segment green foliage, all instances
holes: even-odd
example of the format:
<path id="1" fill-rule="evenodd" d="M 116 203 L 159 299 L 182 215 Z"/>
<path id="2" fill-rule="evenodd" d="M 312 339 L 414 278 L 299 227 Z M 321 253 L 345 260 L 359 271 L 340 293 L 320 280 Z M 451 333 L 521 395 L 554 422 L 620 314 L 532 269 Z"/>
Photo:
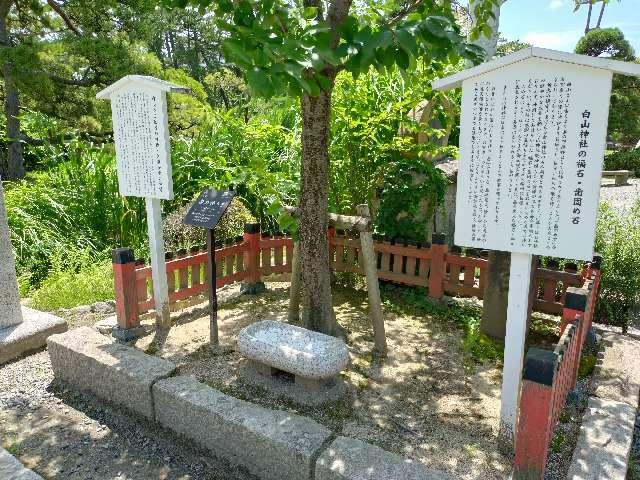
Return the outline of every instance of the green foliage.
<path id="1" fill-rule="evenodd" d="M 69 308 L 80 305 L 85 305 L 114 298 L 112 266 L 110 260 L 103 260 L 98 263 L 88 263 L 77 266 L 75 270 L 65 266 L 61 269 L 56 268 L 42 283 L 37 289 L 32 292 L 32 306 L 40 310 L 51 311 L 63 308 Z"/>
<path id="2" fill-rule="evenodd" d="M 376 220 L 376 232 L 391 238 L 398 237 L 407 240 L 424 243 L 428 241 L 429 223 L 436 207 L 443 202 L 447 180 L 443 173 L 435 167 L 433 161 L 419 158 L 405 158 L 399 157 L 385 175 L 381 202 Z"/>
<path id="3" fill-rule="evenodd" d="M 425 58 L 429 61 L 457 60 L 463 58 L 480 61 L 481 49 L 464 41 L 455 22 L 450 2 L 417 2 L 409 8 L 399 8 L 395 5 L 378 4 L 365 16 L 343 15 L 351 5 L 337 0 L 328 5 L 329 16 L 318 6 L 303 6 L 279 0 L 260 2 L 245 0 L 239 2 L 203 0 L 164 0 L 164 5 L 183 8 L 190 3 L 203 9 L 210 8 L 220 27 L 229 34 L 222 44 L 226 58 L 238 66 L 245 74 L 249 86 L 259 95 L 270 96 L 282 92 L 288 92 L 296 96 L 304 92 L 316 97 L 322 90 L 330 91 L 332 86 L 332 73 L 338 67 L 357 75 L 368 71 L 371 66 L 382 69 L 396 66 L 403 70 L 416 67 L 417 58 Z M 475 12 L 480 21 L 471 33 L 472 40 L 482 34 L 492 34 L 485 24 L 495 0 L 476 1 Z M 340 25 L 333 25 L 332 20 L 340 20 Z"/>
<path id="4" fill-rule="evenodd" d="M 604 170 L 630 170 L 636 177 L 640 177 L 640 149 L 633 149 L 635 150 L 623 151 L 616 151 L 605 156 L 604 161 Z"/>
<path id="5" fill-rule="evenodd" d="M 638 303 L 640 292 L 640 202 L 637 202 L 629 214 L 622 214 L 615 211 L 606 204 L 602 204 L 599 211 L 599 217 L 596 229 L 595 250 L 603 254 L 603 264 L 601 270 L 601 281 L 598 301 L 596 305 L 596 315 L 602 321 L 621 326 L 625 331 L 629 323 L 630 310 Z"/>
<path id="6" fill-rule="evenodd" d="M 559 432 L 554 434 L 551 440 L 550 445 L 551 450 L 555 453 L 560 453 L 563 449 L 567 439 L 565 434 Z"/>
<path id="7" fill-rule="evenodd" d="M 598 28 L 590 31 L 579 40 L 575 48 L 576 53 L 597 57 L 601 56 L 605 56 L 624 61 L 633 61 L 635 58 L 633 49 L 622 33 L 618 28 Z"/>
<path id="8" fill-rule="evenodd" d="M 523 42 L 519 40 L 507 41 L 503 39 L 500 39 L 497 46 L 496 53 L 496 57 L 501 57 L 509 55 L 525 48 L 531 47 L 531 45 L 527 43 Z"/>
<path id="9" fill-rule="evenodd" d="M 17 266 L 21 274 L 29 275 L 31 284 L 36 285 L 44 278 L 52 267 L 52 259 L 56 257 L 71 261 L 73 252 L 84 249 L 100 252 L 115 246 L 140 247 L 146 235 L 146 215 L 143 199 L 119 196 L 113 150 L 107 147 L 94 147 L 75 140 L 59 150 L 55 158 L 64 157 L 65 161 L 58 161 L 45 172 L 32 173 L 23 181 L 5 184 L 5 198 L 12 243 L 17 255 Z"/>
<path id="10" fill-rule="evenodd" d="M 43 144 L 33 151 L 44 171 L 30 173 L 24 181 L 5 183 L 5 195 L 13 245 L 17 254 L 17 266 L 23 282 L 37 287 L 54 267 L 54 258 L 69 259 L 77 249 L 89 249 L 94 252 L 103 252 L 118 246 L 131 246 L 139 257 L 147 254 L 146 212 L 143 198 L 119 196 L 113 146 L 95 146 L 76 137 L 58 144 Z M 289 130 L 271 122 L 263 115 L 255 115 L 246 124 L 236 110 L 208 113 L 192 138 L 176 138 L 172 146 L 172 158 L 175 199 L 163 204 L 164 213 L 168 214 L 188 203 L 205 187 L 233 190 L 265 228 L 277 229 L 277 217 L 283 203 L 292 204 L 296 194 L 299 152 L 297 130 Z M 74 268 L 71 264 L 55 266 L 61 271 Z"/>
<path id="11" fill-rule="evenodd" d="M 418 68 L 416 75 L 407 76 L 396 70 L 380 73 L 372 69 L 356 79 L 345 73 L 338 76 L 333 94 L 333 112 L 330 154 L 332 161 L 329 200 L 331 208 L 340 213 L 353 213 L 356 205 L 366 203 L 372 206 L 378 188 L 383 185 L 383 180 L 398 159 L 402 159 L 402 155 L 418 156 L 423 155 L 437 156 L 451 154 L 453 149 L 443 149 L 431 142 L 418 146 L 412 139 L 420 133 L 437 139 L 445 131 L 434 129 L 408 118 L 409 111 L 425 99 L 436 101 L 444 96 L 433 92 L 427 79 L 439 76 L 443 72 L 436 66 Z M 432 115 L 440 121 L 443 128 L 456 122 L 443 108 L 435 108 Z M 402 130 L 404 135 L 398 134 Z"/>
<path id="12" fill-rule="evenodd" d="M 627 145 L 635 145 L 640 138 L 640 79 L 635 77 L 620 75 L 614 75 L 613 80 L 608 125 L 608 136 L 611 140 Z M 635 57 L 633 49 L 620 30 L 616 28 L 601 29 L 590 30 L 578 43 L 575 50 L 578 53 L 594 56 L 605 56 L 620 60 L 632 62 L 638 61 Z"/>
<path id="13" fill-rule="evenodd" d="M 501 364 L 503 360 L 503 344 L 479 332 L 482 315 L 481 307 L 453 303 L 445 305 L 430 300 L 425 289 L 416 287 L 402 287 L 388 286 L 383 289 L 385 307 L 401 313 L 406 313 L 418 315 L 428 315 L 454 324 L 464 332 L 461 347 L 468 361 L 472 362 Z"/>
<path id="14" fill-rule="evenodd" d="M 191 247 L 205 245 L 206 243 L 206 230 L 190 226 L 184 224 L 183 220 L 191 204 L 189 203 L 168 215 L 163 221 L 163 229 L 165 244 L 165 250 L 175 252 L 182 249 L 190 249 Z M 245 223 L 253 222 L 254 218 L 251 213 L 240 200 L 234 199 L 225 213 L 215 230 L 216 242 L 223 242 L 233 240 L 243 234 Z"/>
<path id="15" fill-rule="evenodd" d="M 585 354 L 581 356 L 580 361 L 578 373 L 578 378 L 580 379 L 585 378 L 591 375 L 595 368 L 598 361 L 597 357 L 594 355 Z"/>

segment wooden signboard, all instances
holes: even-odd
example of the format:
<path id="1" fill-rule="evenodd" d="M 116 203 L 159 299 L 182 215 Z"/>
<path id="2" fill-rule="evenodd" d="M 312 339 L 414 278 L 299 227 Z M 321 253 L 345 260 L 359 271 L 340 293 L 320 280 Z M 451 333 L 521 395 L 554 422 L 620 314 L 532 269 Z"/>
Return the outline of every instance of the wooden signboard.
<path id="1" fill-rule="evenodd" d="M 527 320 L 532 254 L 587 260 L 592 259 L 612 78 L 613 73 L 640 75 L 640 65 L 531 47 L 433 82 L 433 88 L 441 90 L 463 86 L 460 143 L 460 164 L 457 186 L 455 243 L 462 246 L 511 252 L 511 261 L 505 344 L 500 435 L 505 446 L 512 445 L 517 416 Z"/>
<path id="2" fill-rule="evenodd" d="M 207 275 L 207 280 L 209 287 L 210 315 L 210 344 L 212 349 L 217 349 L 219 343 L 217 317 L 217 299 L 216 276 L 215 243 L 215 228 L 229 206 L 235 195 L 233 191 L 219 191 L 212 188 L 207 188 L 200 195 L 191 207 L 183 220 L 185 224 L 207 229 L 207 246 L 208 252 Z"/>
<path id="3" fill-rule="evenodd" d="M 153 290 L 156 314 L 156 323 L 159 328 L 166 328 L 170 326 L 168 289 L 166 273 L 164 265 L 164 243 L 160 199 L 173 199 L 173 190 L 166 92 L 187 93 L 187 89 L 153 77 L 137 75 L 130 75 L 124 77 L 97 94 L 97 98 L 111 100 L 117 170 L 120 195 L 144 197 L 146 204 L 149 242 L 153 277 Z"/>

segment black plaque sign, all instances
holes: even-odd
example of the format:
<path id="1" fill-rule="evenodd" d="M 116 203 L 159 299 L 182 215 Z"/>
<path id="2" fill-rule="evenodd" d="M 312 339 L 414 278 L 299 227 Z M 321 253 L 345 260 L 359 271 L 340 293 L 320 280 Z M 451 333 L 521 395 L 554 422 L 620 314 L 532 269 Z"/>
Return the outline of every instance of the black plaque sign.
<path id="1" fill-rule="evenodd" d="M 209 286 L 210 316 L 210 344 L 212 349 L 217 350 L 219 344 L 218 335 L 217 311 L 216 271 L 215 248 L 215 236 L 214 229 L 229 206 L 235 194 L 231 191 L 219 191 L 212 188 L 207 188 L 201 194 L 189 210 L 183 221 L 184 224 L 203 228 L 207 230 L 207 247 L 208 251 L 207 272 L 207 282 Z"/>
<path id="2" fill-rule="evenodd" d="M 204 228 L 210 230 L 214 228 L 220 220 L 234 197 L 235 193 L 231 191 L 221 191 L 210 188 L 206 188 L 200 195 L 191 207 L 183 220 L 184 224 Z"/>

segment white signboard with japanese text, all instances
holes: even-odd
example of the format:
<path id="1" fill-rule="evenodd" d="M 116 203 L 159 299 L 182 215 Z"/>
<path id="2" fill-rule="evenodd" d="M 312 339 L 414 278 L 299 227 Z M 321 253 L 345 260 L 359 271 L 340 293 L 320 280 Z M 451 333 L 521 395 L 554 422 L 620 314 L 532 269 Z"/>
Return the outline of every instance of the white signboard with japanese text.
<path id="1" fill-rule="evenodd" d="M 173 193 L 166 97 L 166 92 L 148 86 L 132 83 L 120 89 L 111 96 L 113 125 L 116 150 L 117 168 L 120 194 L 124 196 L 132 196 L 162 199 L 173 199 Z"/>
<path id="2" fill-rule="evenodd" d="M 457 190 L 455 243 L 463 246 L 576 259 L 592 260 L 602 165 L 605 147 L 612 72 L 606 70 L 540 58 L 530 58 L 465 80 L 463 84 L 460 145 L 460 159 Z"/>

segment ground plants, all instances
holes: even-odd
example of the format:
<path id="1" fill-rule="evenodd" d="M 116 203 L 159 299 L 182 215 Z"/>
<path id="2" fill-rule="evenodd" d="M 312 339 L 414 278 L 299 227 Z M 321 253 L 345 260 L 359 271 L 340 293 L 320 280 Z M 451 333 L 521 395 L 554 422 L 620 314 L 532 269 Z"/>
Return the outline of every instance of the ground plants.
<path id="1" fill-rule="evenodd" d="M 630 320 L 630 312 L 638 303 L 640 292 L 640 202 L 636 202 L 629 213 L 618 213 L 606 204 L 601 204 L 596 231 L 595 249 L 603 255 L 603 261 L 601 272 L 601 280 L 598 301 L 596 305 L 596 314 L 599 320 L 621 326 L 625 332 Z"/>

